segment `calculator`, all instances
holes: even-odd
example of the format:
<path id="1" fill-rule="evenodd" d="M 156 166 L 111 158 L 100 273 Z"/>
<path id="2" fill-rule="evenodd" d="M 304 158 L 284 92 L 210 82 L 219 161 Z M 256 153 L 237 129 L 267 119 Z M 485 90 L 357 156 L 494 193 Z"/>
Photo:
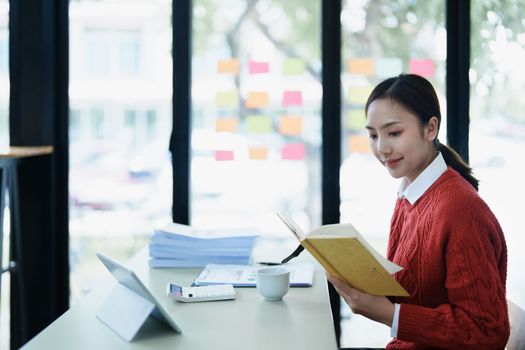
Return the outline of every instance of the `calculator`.
<path id="1" fill-rule="evenodd" d="M 181 302 L 191 302 L 208 301 L 225 300 L 236 299 L 236 293 L 234 287 L 230 284 L 210 285 L 206 286 L 184 287 L 172 283 L 168 283 L 167 288 L 167 295 L 171 298 Z"/>

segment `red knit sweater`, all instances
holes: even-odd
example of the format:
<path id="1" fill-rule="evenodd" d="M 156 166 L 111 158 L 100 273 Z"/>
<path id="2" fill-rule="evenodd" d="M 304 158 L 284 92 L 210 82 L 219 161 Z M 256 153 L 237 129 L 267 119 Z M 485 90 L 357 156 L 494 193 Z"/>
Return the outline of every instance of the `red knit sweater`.
<path id="1" fill-rule="evenodd" d="M 388 258 L 405 268 L 394 276 L 409 293 L 409 297 L 391 298 L 391 302 L 400 303 L 398 335 L 387 345 L 387 349 L 504 349 L 509 336 L 509 324 L 505 290 L 507 259 L 507 251 L 503 233 L 497 220 L 489 208 L 469 183 L 450 167 L 412 206 L 405 198 L 397 201 L 391 223 L 391 230 L 388 248 Z"/>

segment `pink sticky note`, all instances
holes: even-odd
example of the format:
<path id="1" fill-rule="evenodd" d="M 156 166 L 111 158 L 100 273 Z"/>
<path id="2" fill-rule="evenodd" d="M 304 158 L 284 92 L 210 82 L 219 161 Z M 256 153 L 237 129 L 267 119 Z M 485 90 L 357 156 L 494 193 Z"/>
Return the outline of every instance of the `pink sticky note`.
<path id="1" fill-rule="evenodd" d="M 303 144 L 298 143 L 296 144 L 290 144 L 284 145 L 282 149 L 281 150 L 281 155 L 282 159 L 289 160 L 301 160 L 305 159 L 306 150 L 305 149 L 305 145 Z"/>
<path id="2" fill-rule="evenodd" d="M 269 63 L 267 62 L 258 62 L 250 60 L 249 63 L 249 73 L 251 74 L 255 74 L 268 73 L 269 71 Z"/>
<path id="3" fill-rule="evenodd" d="M 215 151 L 215 160 L 218 161 L 229 161 L 234 160 L 234 152 L 230 150 L 219 150 Z"/>
<path id="4" fill-rule="evenodd" d="M 409 62 L 409 73 L 416 74 L 425 77 L 433 77 L 435 73 L 435 69 L 434 62 L 430 59 L 411 59 Z"/>
<path id="5" fill-rule="evenodd" d="M 302 95 L 301 91 L 285 91 L 284 90 L 282 103 L 284 107 L 295 105 L 297 106 L 301 106 L 303 102 L 302 101 Z"/>

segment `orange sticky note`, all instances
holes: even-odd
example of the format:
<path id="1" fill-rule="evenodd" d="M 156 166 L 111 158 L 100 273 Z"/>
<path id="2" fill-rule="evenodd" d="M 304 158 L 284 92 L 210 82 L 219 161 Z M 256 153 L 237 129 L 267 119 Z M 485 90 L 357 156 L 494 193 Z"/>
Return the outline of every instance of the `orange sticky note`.
<path id="1" fill-rule="evenodd" d="M 262 160 L 267 159 L 268 155 L 268 149 L 265 147 L 257 146 L 259 147 L 252 146 L 254 147 L 249 147 L 249 158 L 251 159 L 258 160 Z"/>
<path id="2" fill-rule="evenodd" d="M 295 143 L 297 144 L 288 144 L 284 146 L 281 150 L 281 155 L 282 159 L 287 160 L 303 160 L 305 157 L 306 152 L 305 147 L 305 145 L 300 143 Z"/>
<path id="3" fill-rule="evenodd" d="M 246 108 L 263 108 L 267 106 L 268 104 L 268 93 L 266 92 L 250 92 L 245 102 Z"/>
<path id="4" fill-rule="evenodd" d="M 234 152 L 231 150 L 219 150 L 215 151 L 215 157 L 216 161 L 229 161 L 234 160 Z"/>
<path id="5" fill-rule="evenodd" d="M 287 116 L 285 115 L 280 118 L 279 132 L 284 135 L 300 135 L 302 131 L 302 119 L 304 119 L 300 116 Z"/>
<path id="6" fill-rule="evenodd" d="M 434 62 L 430 59 L 411 59 L 409 62 L 409 73 L 414 74 L 416 74 L 425 77 L 433 77 L 435 73 L 435 69 Z"/>
<path id="7" fill-rule="evenodd" d="M 372 59 L 366 58 L 353 58 L 348 60 L 348 71 L 350 74 L 369 75 L 373 75 L 374 73 L 374 64 Z"/>
<path id="8" fill-rule="evenodd" d="M 229 117 L 225 118 L 220 118 L 216 120 L 216 131 L 219 132 L 233 132 L 237 130 L 238 126 L 238 119 L 234 117 Z"/>
<path id="9" fill-rule="evenodd" d="M 220 73 L 227 73 L 236 75 L 239 74 L 240 67 L 239 60 L 234 58 L 233 59 L 229 59 L 219 60 L 217 66 L 217 72 Z"/>
<path id="10" fill-rule="evenodd" d="M 251 74 L 255 74 L 268 73 L 269 71 L 269 63 L 267 62 L 259 62 L 251 60 L 249 62 L 249 73 Z"/>
<path id="11" fill-rule="evenodd" d="M 370 153 L 370 148 L 369 144 L 368 137 L 363 135 L 351 135 L 348 137 L 348 141 L 347 143 L 349 152 L 354 152 L 366 154 Z"/>
<path id="12" fill-rule="evenodd" d="M 284 91 L 283 96 L 282 104 L 284 107 L 293 106 L 291 105 L 301 106 L 303 102 L 302 99 L 302 95 L 301 91 Z"/>

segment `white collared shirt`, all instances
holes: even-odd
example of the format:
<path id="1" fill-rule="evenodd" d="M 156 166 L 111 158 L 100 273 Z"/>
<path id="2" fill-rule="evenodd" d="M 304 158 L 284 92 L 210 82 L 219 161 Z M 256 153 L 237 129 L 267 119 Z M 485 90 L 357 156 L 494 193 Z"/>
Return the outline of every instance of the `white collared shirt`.
<path id="1" fill-rule="evenodd" d="M 417 177 L 413 182 L 409 184 L 406 178 L 402 179 L 398 192 L 398 196 L 400 199 L 404 197 L 408 200 L 411 205 L 414 205 L 417 201 L 448 168 L 446 163 L 441 153 L 439 151 L 438 154 L 435 158 Z M 393 320 L 391 330 L 391 337 L 397 337 L 400 305 L 398 304 L 394 304 L 395 307 Z"/>
<path id="2" fill-rule="evenodd" d="M 398 192 L 398 197 L 401 198 L 405 197 L 410 203 L 412 206 L 416 202 L 447 169 L 447 165 L 441 153 L 439 151 L 438 154 L 435 158 L 417 177 L 413 182 L 409 184 L 406 178 L 402 179 Z"/>

